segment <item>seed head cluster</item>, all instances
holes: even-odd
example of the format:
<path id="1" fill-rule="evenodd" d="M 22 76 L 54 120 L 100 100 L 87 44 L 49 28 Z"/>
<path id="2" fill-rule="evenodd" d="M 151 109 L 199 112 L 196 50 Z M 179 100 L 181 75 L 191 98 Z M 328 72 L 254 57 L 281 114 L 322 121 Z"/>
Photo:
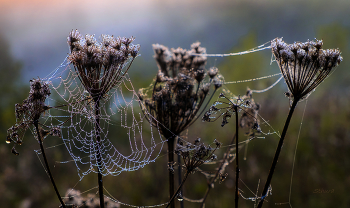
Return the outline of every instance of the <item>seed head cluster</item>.
<path id="1" fill-rule="evenodd" d="M 242 98 L 241 98 L 245 103 L 245 107 L 242 112 L 239 122 L 240 127 L 248 130 L 245 134 L 251 137 L 254 137 L 256 133 L 261 133 L 259 117 L 258 116 L 259 111 L 260 107 L 260 104 L 256 103 L 255 102 L 252 96 L 252 91 L 248 88 L 246 95 L 242 96 Z"/>
<path id="2" fill-rule="evenodd" d="M 250 131 L 253 130 L 259 132 L 261 131 L 259 125 L 258 112 L 260 108 L 259 104 L 254 102 L 254 100 L 252 97 L 252 91 L 248 88 L 246 95 L 242 96 L 235 97 L 229 98 L 222 92 L 219 96 L 219 100 L 214 102 L 207 112 L 206 111 L 202 118 L 202 121 L 210 122 L 214 122 L 221 117 L 222 121 L 221 125 L 222 127 L 226 125 L 233 114 L 238 113 L 241 111 L 243 112 L 240 119 L 240 125 L 242 128 L 246 128 Z"/>
<path id="3" fill-rule="evenodd" d="M 200 56 L 206 54 L 206 49 L 200 46 L 199 42 L 191 44 L 191 49 L 187 50 L 180 48 L 170 50 L 165 46 L 157 44 L 152 45 L 155 53 L 154 58 L 155 58 L 159 69 L 153 85 L 153 89 L 150 94 L 144 89 L 139 89 L 139 96 L 141 103 L 141 107 L 144 112 L 148 111 L 151 116 L 145 113 L 149 120 L 153 125 L 158 126 L 158 122 L 161 123 L 160 128 L 163 135 L 168 138 L 173 134 L 178 135 L 195 121 L 201 108 L 205 101 L 211 86 L 216 90 L 222 86 L 222 77 L 218 73 L 218 69 L 214 67 L 207 71 L 205 67 L 207 60 L 207 56 Z"/>
<path id="4" fill-rule="evenodd" d="M 193 144 L 189 143 L 185 145 L 181 142 L 177 145 L 177 149 L 176 147 L 175 153 L 181 156 L 184 162 L 184 165 L 186 168 L 187 173 L 191 173 L 195 171 L 195 169 L 206 162 L 213 161 L 217 159 L 217 157 L 214 153 L 221 145 L 221 143 L 216 140 L 214 140 L 215 145 L 215 149 L 209 145 L 206 146 L 204 143 L 200 142 L 200 138 L 197 138 L 194 142 Z"/>
<path id="5" fill-rule="evenodd" d="M 73 30 L 67 38 L 70 49 L 70 53 L 68 59 L 73 65 L 79 76 L 79 78 L 84 87 L 95 100 L 102 97 L 122 80 L 129 68 L 132 62 L 138 55 L 140 47 L 139 45 L 132 45 L 134 38 L 119 37 L 117 38 L 107 35 L 102 35 L 101 38 L 102 39 L 101 44 L 97 42 L 93 35 L 86 35 L 84 38 L 77 30 Z M 127 68 L 123 71 L 130 58 L 131 62 Z"/>
<path id="6" fill-rule="evenodd" d="M 26 130 L 36 121 L 38 121 L 42 113 L 43 113 L 50 108 L 44 102 L 51 93 L 48 84 L 39 79 L 34 79 L 30 81 L 30 90 L 28 98 L 23 101 L 22 104 L 16 104 L 15 107 L 16 124 L 8 129 L 6 142 L 9 143 L 13 142 L 18 145 L 22 145 L 22 138 Z M 54 128 L 47 131 L 47 134 L 50 134 L 54 136 L 60 136 L 60 128 Z M 18 154 L 13 147 L 12 151 L 14 154 Z"/>
<path id="7" fill-rule="evenodd" d="M 275 57 L 281 72 L 290 92 L 286 94 L 291 98 L 300 100 L 308 97 L 313 90 L 330 75 L 335 68 L 343 59 L 340 55 L 342 53 L 337 49 L 322 49 L 323 41 L 321 40 L 308 41 L 303 43 L 299 42 L 288 44 L 283 41 L 282 38 L 276 38 L 271 42 L 272 52 Z"/>

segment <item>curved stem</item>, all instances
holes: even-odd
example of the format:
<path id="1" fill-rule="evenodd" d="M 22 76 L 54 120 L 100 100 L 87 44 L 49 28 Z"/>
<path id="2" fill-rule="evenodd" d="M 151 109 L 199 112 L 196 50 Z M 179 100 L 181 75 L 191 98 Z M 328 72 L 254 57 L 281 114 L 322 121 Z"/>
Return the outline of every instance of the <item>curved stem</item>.
<path id="1" fill-rule="evenodd" d="M 36 129 L 38 139 L 42 154 L 47 171 L 48 174 L 55 191 L 58 198 L 63 208 L 67 208 L 66 207 L 60 195 L 56 185 L 53 177 L 50 170 L 47 159 L 44 149 L 41 136 L 39 131 L 38 124 L 38 120 L 35 120 L 34 123 L 34 125 Z"/>
<path id="2" fill-rule="evenodd" d="M 267 180 L 264 187 L 262 196 L 258 205 L 258 208 L 261 208 L 264 202 L 264 200 L 267 195 L 270 185 L 275 168 L 276 167 L 280 152 L 283 145 L 284 140 L 289 124 L 296 106 L 299 100 L 295 98 L 293 101 L 292 105 L 290 108 L 289 113 L 284 126 L 279 142 L 278 146 L 276 150 L 275 154 L 270 170 Z"/>
<path id="3" fill-rule="evenodd" d="M 95 123 L 96 141 L 97 146 L 96 150 L 96 154 L 98 169 L 98 185 L 99 189 L 100 207 L 103 208 L 104 208 L 104 200 L 103 189 L 103 185 L 102 172 L 101 174 L 102 168 L 102 161 L 101 146 L 100 127 L 100 120 L 99 115 L 100 117 L 99 103 L 99 99 L 95 99 Z"/>

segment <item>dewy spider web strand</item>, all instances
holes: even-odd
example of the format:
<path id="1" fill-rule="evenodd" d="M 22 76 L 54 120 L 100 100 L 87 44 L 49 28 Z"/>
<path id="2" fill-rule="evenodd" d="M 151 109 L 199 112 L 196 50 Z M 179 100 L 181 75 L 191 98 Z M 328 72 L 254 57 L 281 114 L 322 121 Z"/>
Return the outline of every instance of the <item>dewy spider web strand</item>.
<path id="1" fill-rule="evenodd" d="M 162 141 L 160 135 L 155 137 L 155 133 L 152 128 L 144 119 L 142 115 L 137 116 L 133 108 L 138 99 L 129 78 L 125 75 L 124 79 L 101 100 L 100 116 L 101 124 L 100 123 L 101 134 L 102 170 L 104 176 L 109 175 L 117 175 L 124 171 L 132 171 L 143 167 L 147 164 L 154 161 L 160 153 L 161 148 L 165 141 Z M 66 106 L 61 108 L 51 108 L 44 119 L 47 126 L 59 126 L 63 132 L 62 139 L 77 168 L 79 176 L 83 177 L 91 172 L 96 172 L 98 156 L 95 153 L 96 145 L 94 140 L 95 134 L 93 126 L 94 126 L 93 102 L 87 93 L 80 84 L 77 73 L 70 68 L 69 63 L 63 63 L 46 79 L 62 101 L 51 100 L 51 105 L 57 105 L 66 104 Z M 129 147 L 132 152 L 128 155 L 123 155 L 107 137 L 109 133 L 108 127 L 115 121 L 113 120 L 117 120 L 120 124 L 122 131 L 126 132 L 129 142 Z M 151 135 L 150 142 L 144 143 L 143 128 L 147 128 Z M 116 116 L 120 117 L 116 119 Z"/>
<path id="2" fill-rule="evenodd" d="M 232 53 L 224 54 L 196 54 L 194 55 L 199 56 L 216 57 L 221 57 L 234 56 L 247 54 L 264 50 L 269 49 L 271 49 L 271 46 L 265 46 L 271 43 L 271 41 L 269 41 L 259 46 L 253 48 L 246 51 Z"/>
<path id="3" fill-rule="evenodd" d="M 157 159 L 163 146 L 166 141 L 162 140 L 160 134 L 157 142 L 152 127 L 143 122 L 145 117 L 140 114 L 136 116 L 133 108 L 138 98 L 134 91 L 130 80 L 126 77 L 104 98 L 101 110 L 101 130 L 102 144 L 101 149 L 103 154 L 102 165 L 103 175 L 117 175 L 124 171 L 131 171 L 136 170 Z M 93 106 L 88 94 L 81 85 L 76 72 L 70 68 L 69 63 L 66 58 L 64 62 L 49 75 L 46 79 L 62 101 L 51 99 L 52 105 L 63 105 L 67 103 L 66 108 L 51 109 L 45 118 L 47 126 L 54 126 L 59 127 L 66 133 L 62 135 L 63 142 L 72 158 L 72 160 L 59 162 L 64 163 L 73 161 L 76 165 L 80 180 L 86 175 L 92 172 L 96 172 L 97 167 L 95 150 L 93 125 Z M 126 156 L 119 152 L 112 142 L 107 138 L 109 125 L 115 123 L 117 119 L 111 119 L 116 115 L 120 115 L 120 119 L 117 120 L 122 128 L 126 129 L 132 154 Z M 223 56 L 241 55 L 271 48 L 269 47 L 263 47 L 266 43 L 253 49 L 243 52 L 227 54 L 220 54 Z M 260 80 L 280 75 L 280 73 L 276 74 L 247 80 L 239 81 L 226 82 L 223 84 L 233 84 Z M 151 135 L 151 142 L 146 145 L 144 141 L 143 130 L 145 124 L 150 129 Z M 124 90 L 133 96 L 124 96 L 123 91 Z M 165 203 L 160 205 L 144 206 L 145 207 L 153 207 L 165 205 Z M 271 89 L 274 85 L 278 83 L 280 79 L 278 81 L 264 91 Z M 110 108 L 105 107 L 108 103 L 112 104 Z M 129 115 L 128 110 L 132 114 L 130 123 Z M 128 206 L 140 207 L 123 203 L 121 203 Z M 159 126 L 157 129 L 159 135 Z M 159 148 L 159 151 L 155 150 Z"/>
<path id="4" fill-rule="evenodd" d="M 302 116 L 301 121 L 299 128 L 298 134 L 295 146 L 293 159 L 291 175 L 290 181 L 289 194 L 288 198 L 288 202 L 276 203 L 274 204 L 277 205 L 282 205 L 287 204 L 292 208 L 291 201 L 291 196 L 293 180 L 294 172 L 296 157 L 297 149 L 300 137 L 300 135 L 302 127 L 303 122 L 308 100 L 306 99 L 304 108 Z"/>

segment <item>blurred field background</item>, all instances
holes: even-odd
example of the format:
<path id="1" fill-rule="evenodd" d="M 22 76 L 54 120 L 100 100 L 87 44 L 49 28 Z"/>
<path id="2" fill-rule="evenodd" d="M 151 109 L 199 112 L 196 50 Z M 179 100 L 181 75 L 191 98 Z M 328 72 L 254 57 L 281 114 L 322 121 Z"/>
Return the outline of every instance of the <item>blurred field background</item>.
<path id="1" fill-rule="evenodd" d="M 70 1 L 18 0 L 10 1 L 0 0 L 0 139 L 0 158 L 0 207 L 58 207 L 58 201 L 43 167 L 34 151 L 40 147 L 28 130 L 22 146 L 17 148 L 19 156 L 11 154 L 12 146 L 5 143 L 7 129 L 15 123 L 14 106 L 28 96 L 29 79 L 46 76 L 63 62 L 68 52 L 66 37 L 72 29 L 77 29 L 83 34 L 108 34 L 116 36 L 136 36 L 134 43 L 141 45 L 141 56 L 135 60 L 129 72 L 136 90 L 150 84 L 158 69 L 153 58 L 152 44 L 157 43 L 172 47 L 190 48 L 191 43 L 199 40 L 209 53 L 226 53 L 244 51 L 262 44 L 277 37 L 282 37 L 288 43 L 316 38 L 324 40 L 324 48 L 340 48 L 344 60 L 336 71 L 308 98 L 296 155 L 292 189 L 290 187 L 294 150 L 306 101 L 300 103 L 292 120 L 272 183 L 272 193 L 264 207 L 289 207 L 288 204 L 275 204 L 289 202 L 294 207 L 350 207 L 350 177 L 350 101 L 349 74 L 350 21 L 349 14 L 350 2 L 337 0 L 283 1 L 272 0 L 218 1 L 183 0 L 159 1 L 143 0 L 127 1 L 107 0 L 103 1 L 81 0 Z M 166 149 L 155 162 L 135 172 L 125 172 L 115 177 L 105 177 L 105 187 L 112 196 L 125 203 L 141 206 L 164 203 L 167 199 Z M 278 140 L 276 134 L 250 142 L 246 152 L 242 149 L 241 154 L 246 153 L 247 160 L 240 160 L 242 182 L 240 186 L 246 197 L 253 197 L 248 188 L 255 192 L 260 178 L 260 194 L 268 173 Z M 265 51 L 239 56 L 220 58 L 208 58 L 207 67 L 217 66 L 227 81 L 244 80 L 279 73 L 277 63 L 270 65 L 271 50 Z M 58 164 L 54 162 L 71 160 L 63 146 L 47 150 L 55 179 L 61 194 L 73 187 L 87 193 L 95 193 L 96 189 L 87 191 L 97 186 L 95 175 L 89 175 L 80 182 L 74 163 Z M 281 131 L 288 112 L 288 99 L 282 94 L 288 89 L 283 81 L 266 93 L 252 95 L 261 106 L 260 115 L 271 124 L 276 131 Z M 225 144 L 229 143 L 234 131 L 233 125 L 234 121 L 222 128 L 219 123 L 203 123 L 199 121 L 187 131 L 191 141 L 198 137 L 210 142 L 215 138 Z M 229 176 L 223 183 L 215 185 L 208 198 L 206 207 L 232 207 L 234 196 L 234 165 L 227 169 Z M 197 199 L 202 197 L 206 188 L 205 177 L 199 174 L 186 184 L 184 193 L 186 197 Z M 253 89 L 267 88 L 276 78 L 240 84 L 225 85 L 234 94 L 244 94 L 247 86 Z M 240 199 L 240 207 L 254 207 L 253 202 Z M 56 145 L 63 142 L 51 141 L 47 138 L 44 146 Z M 185 207 L 197 207 L 200 205 L 186 202 Z M 115 137 L 119 132 L 111 132 L 110 137 Z M 333 191 L 329 193 L 320 193 L 316 190 Z M 262 125 L 262 129 L 268 131 L 268 125 Z M 118 148 L 123 149 L 122 143 Z"/>

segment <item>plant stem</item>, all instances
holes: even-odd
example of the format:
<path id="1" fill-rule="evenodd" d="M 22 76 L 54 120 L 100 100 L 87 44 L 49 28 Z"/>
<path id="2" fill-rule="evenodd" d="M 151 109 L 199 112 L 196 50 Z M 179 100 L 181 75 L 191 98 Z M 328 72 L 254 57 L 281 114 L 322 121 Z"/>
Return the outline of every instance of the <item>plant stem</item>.
<path id="1" fill-rule="evenodd" d="M 186 171 L 186 173 L 183 179 L 176 192 L 172 196 L 170 199 L 170 200 L 167 205 L 166 208 L 168 208 L 171 203 L 174 202 L 174 198 L 175 198 L 182 188 L 182 187 L 188 176 L 190 172 L 188 171 Z"/>
<path id="2" fill-rule="evenodd" d="M 179 166 L 178 171 L 178 180 L 179 186 L 180 186 L 182 179 L 181 180 L 182 176 L 181 161 L 181 157 L 182 156 L 178 155 L 178 160 L 177 158 L 178 164 L 178 168 Z M 183 208 L 184 208 L 184 201 L 182 201 L 184 200 L 180 201 L 180 207 Z M 183 194 L 183 191 L 181 187 L 180 193 Z"/>
<path id="3" fill-rule="evenodd" d="M 168 140 L 168 165 L 173 165 L 174 163 L 174 136 L 170 136 Z M 169 171 L 169 190 L 170 196 L 171 198 L 174 194 L 174 186 L 175 182 L 174 173 L 170 168 Z M 171 208 L 175 208 L 175 203 L 172 199 L 169 204 Z"/>
<path id="4" fill-rule="evenodd" d="M 235 112 L 236 116 L 236 153 L 235 157 L 236 163 L 236 182 L 235 199 L 235 208 L 238 208 L 238 203 L 239 195 L 238 188 L 239 174 L 240 170 L 239 169 L 239 164 L 238 149 L 239 151 L 238 144 L 239 137 L 238 134 L 238 109 L 237 105 L 234 105 L 234 109 L 236 113 Z"/>
<path id="5" fill-rule="evenodd" d="M 264 202 L 264 200 L 266 196 L 269 189 L 272 178 L 275 168 L 276 167 L 280 152 L 283 145 L 283 143 L 288 127 L 294 111 L 299 99 L 295 98 L 294 99 L 292 105 L 290 108 L 289 113 L 284 126 L 279 142 L 270 170 L 267 180 L 264 187 L 262 196 L 260 201 L 258 205 L 258 208 L 261 208 Z"/>
<path id="6" fill-rule="evenodd" d="M 208 187 L 201 203 L 200 208 L 204 208 L 205 202 L 206 199 L 208 195 L 210 190 L 211 190 L 213 184 L 217 178 L 218 178 L 219 174 L 223 168 L 226 168 L 223 166 L 227 166 L 225 164 L 227 161 L 230 155 L 231 146 L 233 143 L 236 137 L 236 134 L 235 134 L 232 139 L 229 146 L 228 146 L 225 154 L 221 164 L 218 169 L 215 175 L 215 177 L 213 177 L 208 185 Z"/>
<path id="7" fill-rule="evenodd" d="M 60 195 L 56 185 L 53 177 L 50 170 L 47 159 L 44 149 L 41 136 L 39 131 L 38 124 L 38 120 L 34 120 L 34 125 L 36 129 L 38 139 L 42 154 L 47 171 L 48 174 L 55 191 L 58 198 L 63 208 L 67 208 L 66 207 Z"/>
<path id="8" fill-rule="evenodd" d="M 96 153 L 97 162 L 98 170 L 98 184 L 99 188 L 100 206 L 102 208 L 104 208 L 104 203 L 103 186 L 103 182 L 101 170 L 102 170 L 102 161 L 101 146 L 100 127 L 100 117 L 99 119 L 100 114 L 99 103 L 99 98 L 95 99 L 95 123 L 96 141 L 97 146 Z"/>

